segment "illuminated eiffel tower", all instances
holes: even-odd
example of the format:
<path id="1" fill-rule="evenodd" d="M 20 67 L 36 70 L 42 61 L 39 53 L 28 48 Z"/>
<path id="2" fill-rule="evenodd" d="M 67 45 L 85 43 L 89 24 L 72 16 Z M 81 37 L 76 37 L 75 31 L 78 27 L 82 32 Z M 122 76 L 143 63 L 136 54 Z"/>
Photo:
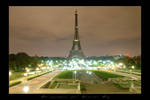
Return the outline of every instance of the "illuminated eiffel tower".
<path id="1" fill-rule="evenodd" d="M 75 12 L 75 33 L 73 43 L 72 49 L 71 49 L 69 54 L 68 59 L 76 58 L 83 59 L 85 58 L 85 56 L 81 48 L 79 37 L 78 30 L 78 18 L 77 9 Z"/>

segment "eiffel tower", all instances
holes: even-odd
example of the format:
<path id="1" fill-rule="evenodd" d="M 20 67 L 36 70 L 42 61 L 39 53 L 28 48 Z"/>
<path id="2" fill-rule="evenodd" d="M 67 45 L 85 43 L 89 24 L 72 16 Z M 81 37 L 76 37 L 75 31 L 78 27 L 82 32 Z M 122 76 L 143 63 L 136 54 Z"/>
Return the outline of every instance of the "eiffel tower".
<path id="1" fill-rule="evenodd" d="M 85 58 L 85 56 L 81 48 L 79 37 L 78 30 L 78 17 L 77 10 L 75 10 L 75 31 L 73 43 L 72 49 L 71 49 L 69 54 L 68 59 L 76 58 L 83 59 Z"/>

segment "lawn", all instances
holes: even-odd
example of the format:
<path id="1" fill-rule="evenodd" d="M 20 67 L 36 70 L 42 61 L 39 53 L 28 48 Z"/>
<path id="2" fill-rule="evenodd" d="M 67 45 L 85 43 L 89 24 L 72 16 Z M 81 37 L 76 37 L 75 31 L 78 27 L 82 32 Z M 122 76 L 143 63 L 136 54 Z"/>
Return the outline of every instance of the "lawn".
<path id="1" fill-rule="evenodd" d="M 98 77 L 104 80 L 108 80 L 108 78 L 115 78 L 119 77 L 123 77 L 125 76 L 114 74 L 109 72 L 99 71 L 93 71 Z"/>
<path id="2" fill-rule="evenodd" d="M 73 72 L 71 71 L 64 71 L 62 72 L 55 77 L 55 78 L 62 79 L 72 79 L 73 75 Z"/>
<path id="3" fill-rule="evenodd" d="M 14 80 L 19 78 L 24 77 L 24 72 L 13 72 L 9 79 L 10 80 Z"/>
<path id="4" fill-rule="evenodd" d="M 52 85 L 49 86 L 49 88 L 54 89 L 56 86 L 58 82 L 56 81 L 55 80 L 52 84 Z"/>

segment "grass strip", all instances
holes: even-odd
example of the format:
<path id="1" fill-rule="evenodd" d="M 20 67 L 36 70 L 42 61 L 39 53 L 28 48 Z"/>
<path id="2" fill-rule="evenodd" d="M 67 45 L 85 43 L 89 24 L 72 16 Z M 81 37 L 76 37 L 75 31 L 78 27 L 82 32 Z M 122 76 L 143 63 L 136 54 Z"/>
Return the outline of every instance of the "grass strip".
<path id="1" fill-rule="evenodd" d="M 62 72 L 55 77 L 55 78 L 62 79 L 72 79 L 73 75 L 73 72 L 71 71 L 64 71 Z"/>
<path id="2" fill-rule="evenodd" d="M 45 74 L 50 73 L 48 72 L 44 73 L 33 77 L 27 78 L 27 80 L 31 80 L 35 78 L 39 77 Z"/>
<path id="3" fill-rule="evenodd" d="M 120 77 L 124 77 L 124 76 L 116 74 L 110 73 L 111 72 L 98 71 L 93 71 L 98 77 L 104 80 L 108 80 L 108 78 L 115 78 Z"/>
<path id="4" fill-rule="evenodd" d="M 58 82 L 56 81 L 54 81 L 52 85 L 51 84 L 49 88 L 54 89 L 56 86 Z"/>
<path id="5" fill-rule="evenodd" d="M 23 77 L 24 77 L 24 72 L 13 72 L 9 79 L 10 81 L 13 80 Z"/>
<path id="6" fill-rule="evenodd" d="M 15 82 L 11 84 L 9 84 L 9 87 L 12 87 L 21 83 L 21 81 L 16 81 L 18 82 Z"/>

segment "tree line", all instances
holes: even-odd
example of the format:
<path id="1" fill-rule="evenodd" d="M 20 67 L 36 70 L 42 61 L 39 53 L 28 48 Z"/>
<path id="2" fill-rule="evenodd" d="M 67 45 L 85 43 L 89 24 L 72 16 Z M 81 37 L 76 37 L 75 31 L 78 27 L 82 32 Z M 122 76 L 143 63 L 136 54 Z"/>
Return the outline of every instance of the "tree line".
<path id="1" fill-rule="evenodd" d="M 42 57 L 36 56 L 30 56 L 26 53 L 24 52 L 20 52 L 16 54 L 9 54 L 9 70 L 12 70 L 17 72 L 18 71 L 25 71 L 25 68 L 28 67 L 34 70 L 38 67 L 39 67 L 39 63 L 40 65 L 41 63 L 45 65 L 46 65 L 46 61 L 51 60 L 52 60 L 54 64 L 58 64 L 56 62 L 61 60 L 61 61 L 65 60 L 65 57 L 48 57 L 40 56 Z"/>
<path id="2" fill-rule="evenodd" d="M 26 53 L 22 52 L 20 52 L 16 54 L 9 54 L 9 70 L 18 71 L 25 71 L 26 66 L 27 67 L 31 67 L 33 70 L 37 68 L 39 64 L 44 63 L 42 64 L 46 64 L 46 61 L 50 60 L 53 61 L 54 64 L 56 64 L 60 63 L 65 60 L 67 59 L 64 57 L 46 57 L 40 56 L 42 57 L 36 56 L 30 56 Z M 140 56 L 130 57 L 126 57 L 128 56 L 121 57 L 117 59 L 114 58 L 116 57 L 110 56 L 103 56 L 101 57 L 89 57 L 85 59 L 90 60 L 90 59 L 95 60 L 108 60 L 108 59 L 113 61 L 117 63 L 117 62 L 121 62 L 125 64 L 128 68 L 129 67 L 133 65 L 138 69 L 142 68 L 141 67 L 141 58 Z"/>

